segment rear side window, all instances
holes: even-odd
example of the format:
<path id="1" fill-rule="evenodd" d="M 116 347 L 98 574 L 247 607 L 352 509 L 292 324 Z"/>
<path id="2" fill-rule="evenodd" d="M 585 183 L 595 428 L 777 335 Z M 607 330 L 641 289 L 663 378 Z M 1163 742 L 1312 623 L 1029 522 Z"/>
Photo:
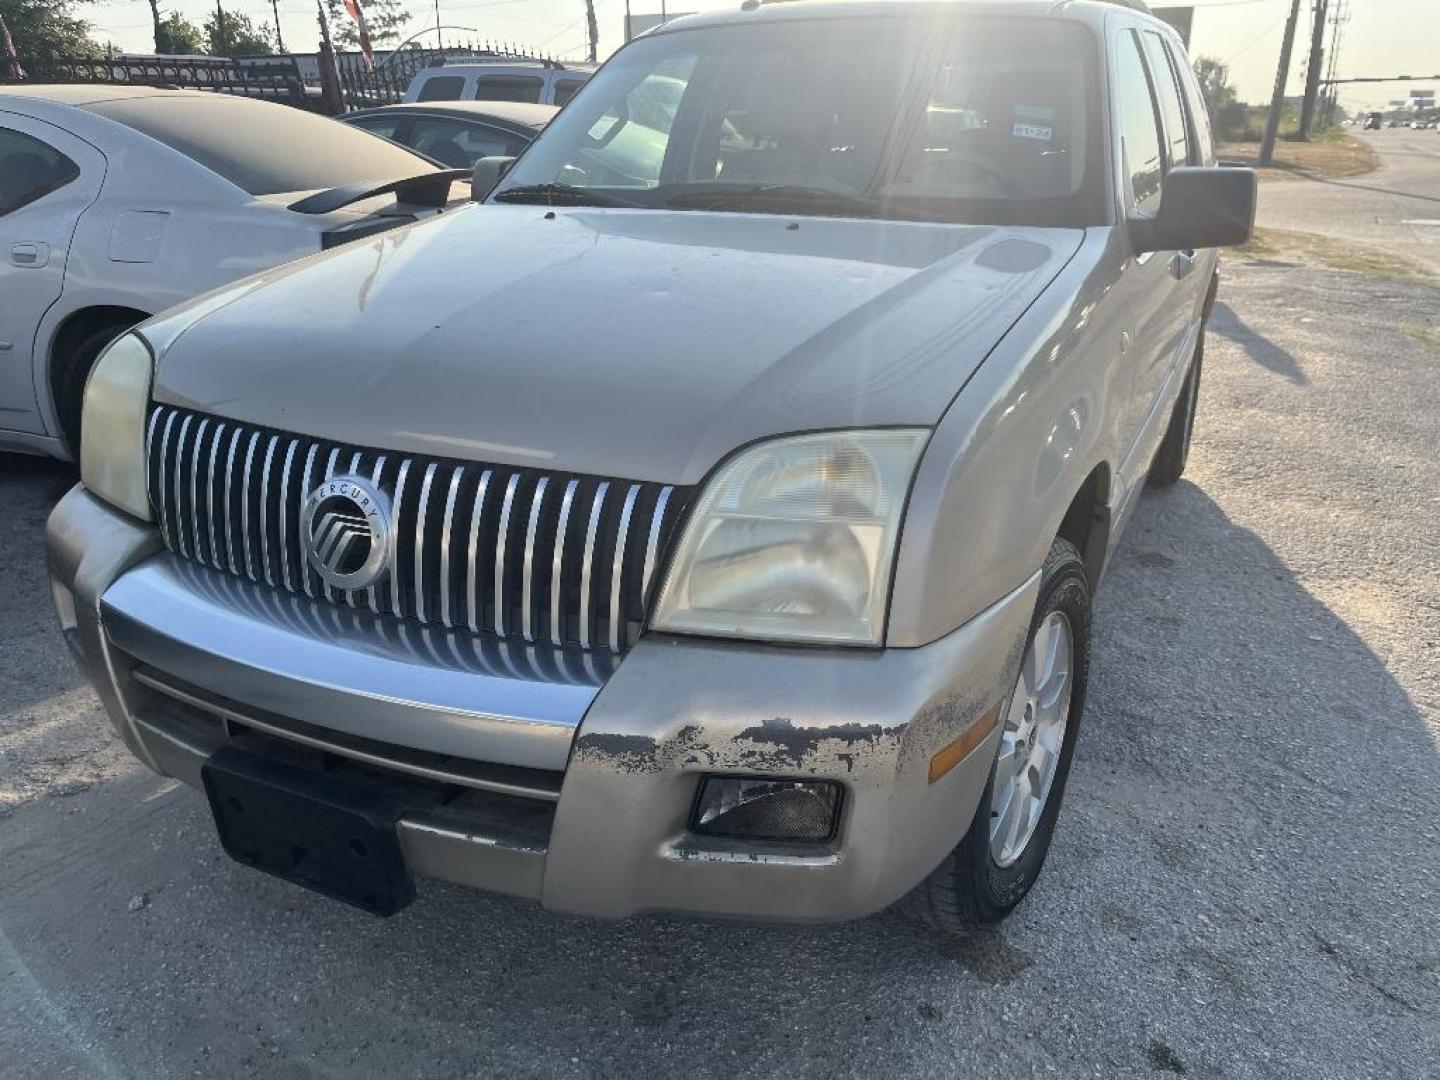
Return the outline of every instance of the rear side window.
<path id="1" fill-rule="evenodd" d="M 1160 35 L 1148 31 L 1144 34 L 1147 56 L 1161 109 L 1167 145 L 1167 167 L 1189 164 L 1191 160 L 1190 141 L 1180 87 Z"/>
<path id="2" fill-rule="evenodd" d="M 416 98 L 420 102 L 447 100 L 457 100 L 461 98 L 465 80 L 463 76 L 452 75 L 433 76 L 422 83 Z"/>
<path id="3" fill-rule="evenodd" d="M 1154 100 L 1137 38 L 1133 32 L 1127 30 L 1117 38 L 1117 74 L 1114 90 L 1117 103 L 1118 128 L 1124 153 L 1125 177 L 1134 208 L 1151 213 L 1158 208 L 1162 176 L 1161 141 Z"/>
<path id="4" fill-rule="evenodd" d="M 584 84 L 584 80 L 565 79 L 556 81 L 554 88 L 554 99 L 553 104 L 561 108 L 570 101 Z"/>
<path id="5" fill-rule="evenodd" d="M 64 154 L 35 138 L 14 130 L 0 127 L 0 217 L 37 200 L 74 180 L 79 174 L 79 167 Z"/>
<path id="6" fill-rule="evenodd" d="M 450 119 L 432 118 L 415 118 L 405 140 L 407 145 L 451 168 L 471 168 L 479 158 L 487 156 L 517 156 L 526 144 L 524 140 L 492 128 Z"/>
<path id="7" fill-rule="evenodd" d="M 1199 87 L 1184 51 L 1172 46 L 1167 48 L 1181 85 L 1191 121 L 1192 160 L 1198 164 L 1210 164 L 1213 160 L 1213 144 L 1207 107 L 1199 91 Z"/>
<path id="8" fill-rule="evenodd" d="M 542 78 L 528 76 L 487 75 L 477 79 L 476 100 L 507 101 L 537 103 L 541 101 L 544 83 Z"/>
<path id="9" fill-rule="evenodd" d="M 394 139 L 403 117 L 398 115 L 382 117 L 369 117 L 346 122 L 353 126 L 388 139 Z"/>

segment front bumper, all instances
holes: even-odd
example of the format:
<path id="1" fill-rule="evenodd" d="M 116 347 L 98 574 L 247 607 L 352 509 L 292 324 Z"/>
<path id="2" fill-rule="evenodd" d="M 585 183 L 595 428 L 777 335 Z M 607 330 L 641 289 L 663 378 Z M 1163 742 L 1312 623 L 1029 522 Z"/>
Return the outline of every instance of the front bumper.
<path id="1" fill-rule="evenodd" d="M 257 587 L 169 555 L 154 529 L 131 520 L 77 487 L 55 508 L 48 525 L 50 571 L 65 634 L 126 745 L 153 770 L 197 786 L 205 758 L 235 738 L 322 753 L 345 768 L 382 770 L 411 784 L 415 796 L 398 823 L 402 849 L 414 873 L 540 900 L 550 910 L 616 918 L 651 909 L 773 920 L 822 921 L 859 917 L 890 905 L 928 874 L 965 832 L 983 793 L 1000 732 L 995 727 L 951 770 L 931 782 L 931 757 L 992 718 L 1014 683 L 1039 581 L 1036 577 L 952 634 L 920 649 L 816 649 L 647 635 L 616 664 L 588 654 L 537 654 Z M 844 786 L 842 821 L 833 841 L 811 846 L 702 838 L 686 828 L 699 781 L 706 774 L 832 779 Z"/>

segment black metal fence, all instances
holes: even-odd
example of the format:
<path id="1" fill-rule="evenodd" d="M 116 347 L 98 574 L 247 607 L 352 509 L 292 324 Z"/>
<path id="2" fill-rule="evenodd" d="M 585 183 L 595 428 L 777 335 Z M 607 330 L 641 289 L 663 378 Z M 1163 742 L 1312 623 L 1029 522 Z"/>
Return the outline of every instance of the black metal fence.
<path id="1" fill-rule="evenodd" d="M 317 111 L 322 108 L 318 91 L 308 87 L 295 60 L 286 56 L 242 63 L 226 58 L 202 57 L 31 58 L 21 56 L 21 65 L 30 83 L 79 83 L 200 89 L 268 100 Z"/>
<path id="2" fill-rule="evenodd" d="M 363 55 L 353 52 L 337 53 L 335 59 L 344 103 L 347 110 L 372 107 L 400 102 L 415 74 L 425 68 L 443 65 L 449 53 L 441 50 L 414 49 L 403 51 L 387 57 L 371 71 L 365 71 Z"/>
<path id="3" fill-rule="evenodd" d="M 28 83 L 83 83 L 199 89 L 268 100 L 320 112 L 333 111 L 337 106 L 324 103 L 322 61 L 320 53 L 237 59 L 210 57 L 41 58 L 20 56 Z M 360 52 L 334 52 L 341 106 L 344 111 L 400 103 L 413 77 L 422 70 L 452 62 L 553 61 L 506 47 L 472 46 L 427 49 L 413 48 L 382 56 L 373 70 L 367 71 Z M 17 81 L 6 77 L 8 70 L 0 66 L 0 83 Z"/>

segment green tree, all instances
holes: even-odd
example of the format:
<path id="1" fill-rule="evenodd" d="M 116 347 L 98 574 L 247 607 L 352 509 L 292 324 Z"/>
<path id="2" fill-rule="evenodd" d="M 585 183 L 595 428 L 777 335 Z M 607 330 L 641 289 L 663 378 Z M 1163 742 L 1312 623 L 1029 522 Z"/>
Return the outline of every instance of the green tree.
<path id="1" fill-rule="evenodd" d="M 1225 107 L 1233 103 L 1235 99 L 1234 91 L 1229 84 L 1229 74 L 1227 65 L 1213 58 L 1205 56 L 1197 56 L 1193 62 L 1195 76 L 1210 115 L 1217 121 Z"/>
<path id="2" fill-rule="evenodd" d="M 161 21 L 156 28 L 155 39 L 156 53 L 172 55 L 205 55 L 209 53 L 209 44 L 205 34 L 201 29 L 178 13 L 173 11 Z"/>
<path id="3" fill-rule="evenodd" d="M 91 26 L 87 21 L 75 16 L 73 0 L 0 0 L 0 14 L 9 29 L 21 63 L 33 81 L 44 77 L 46 61 L 61 57 L 92 57 L 101 55 L 102 49 L 89 36 Z"/>
<path id="4" fill-rule="evenodd" d="M 208 52 L 214 56 L 240 57 L 269 55 L 275 52 L 269 26 L 264 24 L 258 27 L 245 15 L 220 9 L 210 15 L 203 26 L 209 47 Z"/>
<path id="5" fill-rule="evenodd" d="M 403 0 L 360 0 L 372 44 L 376 46 L 387 43 L 396 43 L 401 39 L 403 29 L 412 16 L 404 7 Z M 325 0 L 331 36 L 337 46 L 350 49 L 358 48 L 359 42 L 358 28 L 345 10 L 342 0 Z"/>

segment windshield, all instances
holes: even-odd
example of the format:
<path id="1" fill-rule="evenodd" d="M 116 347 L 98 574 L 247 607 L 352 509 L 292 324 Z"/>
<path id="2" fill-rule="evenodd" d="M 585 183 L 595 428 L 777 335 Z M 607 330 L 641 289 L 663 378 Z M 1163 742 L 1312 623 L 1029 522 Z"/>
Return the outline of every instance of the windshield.
<path id="1" fill-rule="evenodd" d="M 1093 41 L 1083 27 L 1058 20 L 950 15 L 945 17 L 858 17 L 780 21 L 664 33 L 641 39 L 618 53 L 530 148 L 492 197 L 498 202 L 543 201 L 700 210 L 733 210 L 968 222 L 1077 226 L 1104 221 Z"/>
<path id="2" fill-rule="evenodd" d="M 91 111 L 132 128 L 188 156 L 254 196 L 333 188 L 363 181 L 385 182 L 434 171 L 435 165 L 412 152 L 366 131 L 288 106 L 214 94 L 176 94 L 168 97 L 163 91 L 152 97 L 119 98 L 88 105 Z"/>

